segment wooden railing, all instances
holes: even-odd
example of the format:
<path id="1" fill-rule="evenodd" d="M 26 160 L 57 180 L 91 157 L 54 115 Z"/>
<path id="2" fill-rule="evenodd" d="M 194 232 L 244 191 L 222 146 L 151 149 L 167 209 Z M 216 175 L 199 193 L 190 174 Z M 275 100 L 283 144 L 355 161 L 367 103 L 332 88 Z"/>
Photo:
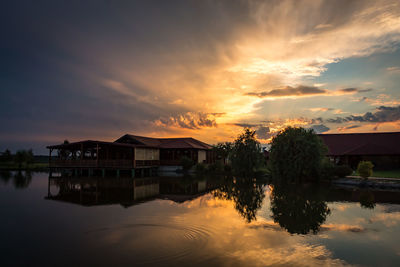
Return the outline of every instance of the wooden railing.
<path id="1" fill-rule="evenodd" d="M 108 168 L 132 168 L 133 166 L 133 161 L 131 160 L 77 160 L 52 160 L 50 163 L 50 167 L 61 167 L 59 168 L 76 167 L 93 168 L 98 167 L 103 168 L 101 167 Z"/>
<path id="2" fill-rule="evenodd" d="M 133 168 L 134 166 L 132 160 L 98 160 L 100 161 L 94 160 L 52 160 L 50 163 L 50 167 L 54 168 L 58 167 L 59 168 L 97 168 L 95 167 L 102 168 Z M 160 160 L 136 160 L 136 167 L 140 167 L 159 166 L 160 164 Z"/>

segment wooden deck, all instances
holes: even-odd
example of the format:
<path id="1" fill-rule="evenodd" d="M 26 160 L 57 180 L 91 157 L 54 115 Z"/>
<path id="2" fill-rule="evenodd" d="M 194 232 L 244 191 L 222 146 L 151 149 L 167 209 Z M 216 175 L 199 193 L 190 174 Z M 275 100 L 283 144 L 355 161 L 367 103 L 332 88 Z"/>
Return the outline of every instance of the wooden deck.
<path id="1" fill-rule="evenodd" d="M 135 160 L 137 161 L 131 160 L 60 160 L 52 160 L 49 164 L 51 168 L 102 168 L 125 169 L 130 169 L 140 167 L 146 167 L 159 166 L 160 161 L 156 160 Z"/>

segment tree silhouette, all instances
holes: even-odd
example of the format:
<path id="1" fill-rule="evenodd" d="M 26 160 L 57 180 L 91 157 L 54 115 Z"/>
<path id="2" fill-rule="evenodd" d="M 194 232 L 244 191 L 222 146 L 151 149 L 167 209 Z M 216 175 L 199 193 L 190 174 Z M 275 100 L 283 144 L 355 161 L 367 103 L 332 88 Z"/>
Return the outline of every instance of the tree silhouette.
<path id="1" fill-rule="evenodd" d="M 264 158 L 260 144 L 255 137 L 256 132 L 249 129 L 245 129 L 244 133 L 238 136 L 233 145 L 231 156 L 232 168 L 235 174 L 241 177 L 252 176 L 257 168 L 261 167 L 264 162 Z"/>
<path id="2" fill-rule="evenodd" d="M 269 164 L 273 178 L 293 182 L 302 182 L 306 180 L 317 180 L 321 171 L 322 163 L 326 153 L 327 149 L 320 137 L 315 134 L 313 130 L 307 130 L 303 128 L 298 128 L 288 127 L 272 139 L 269 158 Z"/>

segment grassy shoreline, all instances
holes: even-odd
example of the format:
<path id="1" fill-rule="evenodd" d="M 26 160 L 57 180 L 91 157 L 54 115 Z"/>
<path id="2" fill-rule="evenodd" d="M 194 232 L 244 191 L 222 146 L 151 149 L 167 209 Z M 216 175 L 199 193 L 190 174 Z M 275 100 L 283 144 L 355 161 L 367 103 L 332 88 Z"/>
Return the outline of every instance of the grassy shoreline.
<path id="1" fill-rule="evenodd" d="M 373 170 L 373 172 L 371 178 L 375 177 L 380 178 L 396 178 L 400 179 L 400 169 L 394 169 L 392 170 Z M 358 172 L 356 172 L 355 175 L 359 176 Z"/>
<path id="2" fill-rule="evenodd" d="M 14 171 L 22 170 L 37 171 L 41 171 L 48 170 L 49 165 L 47 164 L 49 163 L 43 163 L 21 164 L 21 166 L 13 162 L 8 162 L 4 163 L 0 163 L 0 170 L 5 170 Z"/>

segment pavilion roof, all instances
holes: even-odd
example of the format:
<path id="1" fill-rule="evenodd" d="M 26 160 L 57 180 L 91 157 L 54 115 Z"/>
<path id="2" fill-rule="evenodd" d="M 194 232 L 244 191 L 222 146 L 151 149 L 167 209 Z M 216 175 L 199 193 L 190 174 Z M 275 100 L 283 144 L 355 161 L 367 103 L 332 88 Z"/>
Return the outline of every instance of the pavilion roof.
<path id="1" fill-rule="evenodd" d="M 117 143 L 125 143 L 149 146 L 153 147 L 162 148 L 168 148 L 197 149 L 203 149 L 207 150 L 213 148 L 207 144 L 196 139 L 190 137 L 186 138 L 156 138 L 139 136 L 127 134 L 114 141 Z"/>

